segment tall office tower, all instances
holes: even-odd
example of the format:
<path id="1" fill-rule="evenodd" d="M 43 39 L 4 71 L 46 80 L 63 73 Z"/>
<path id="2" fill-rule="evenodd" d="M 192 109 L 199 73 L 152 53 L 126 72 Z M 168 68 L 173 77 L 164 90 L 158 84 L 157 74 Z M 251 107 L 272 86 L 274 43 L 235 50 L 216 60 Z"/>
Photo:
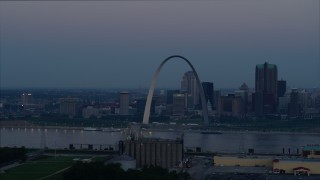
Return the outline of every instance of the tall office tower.
<path id="1" fill-rule="evenodd" d="M 217 108 L 217 114 L 220 116 L 224 115 L 227 116 L 232 116 L 232 112 L 233 100 L 235 96 L 231 94 L 227 95 L 229 96 L 220 96 L 218 101 Z"/>
<path id="2" fill-rule="evenodd" d="M 190 95 L 191 96 L 191 100 L 192 102 L 187 101 L 188 107 L 192 106 L 194 107 L 198 105 L 199 105 L 199 89 L 198 87 L 196 78 L 193 72 L 191 71 L 189 71 L 184 74 L 184 75 L 181 82 L 181 92 L 187 92 L 188 96 Z"/>
<path id="3" fill-rule="evenodd" d="M 219 116 L 227 116 L 240 117 L 244 115 L 244 104 L 242 99 L 240 96 L 233 94 L 229 94 L 226 96 L 221 96 L 219 99 L 218 103 L 217 112 Z"/>
<path id="4" fill-rule="evenodd" d="M 255 79 L 255 93 L 254 97 L 255 101 L 255 110 L 257 115 L 262 115 L 275 112 L 277 107 L 278 98 L 277 89 L 277 77 L 278 73 L 277 70 L 277 66 L 273 64 L 268 64 L 267 62 L 263 64 L 261 64 L 256 66 Z"/>
<path id="5" fill-rule="evenodd" d="M 238 91 L 235 91 L 236 95 L 240 96 L 243 102 L 243 107 L 244 113 L 247 113 L 248 112 L 249 100 L 249 89 L 247 85 L 245 84 L 247 83 L 243 83 L 240 87 Z"/>
<path id="6" fill-rule="evenodd" d="M 173 94 L 180 93 L 180 90 L 167 90 L 166 99 L 166 103 L 167 105 L 170 104 L 172 105 L 173 103 Z"/>
<path id="7" fill-rule="evenodd" d="M 21 105 L 25 106 L 28 105 L 32 104 L 32 102 L 33 98 L 31 93 L 23 93 L 21 96 Z"/>
<path id="8" fill-rule="evenodd" d="M 216 110 L 217 110 L 218 104 L 219 99 L 221 95 L 221 92 L 219 90 L 215 90 L 217 91 L 214 91 L 214 102 L 213 109 Z"/>
<path id="9" fill-rule="evenodd" d="M 214 104 L 214 84 L 211 82 L 202 82 L 202 87 L 203 87 L 206 100 L 208 107 L 210 107 L 212 108 L 207 110 L 210 110 L 208 111 L 213 110 Z"/>
<path id="10" fill-rule="evenodd" d="M 309 102 L 308 97 L 308 92 L 307 94 L 306 90 L 301 90 L 299 93 L 299 103 L 301 108 L 301 112 L 303 115 L 306 111 L 308 107 Z"/>
<path id="11" fill-rule="evenodd" d="M 278 97 L 284 97 L 284 96 L 286 92 L 286 81 L 284 80 L 279 80 L 277 83 Z"/>
<path id="12" fill-rule="evenodd" d="M 119 114 L 122 115 L 128 115 L 129 113 L 129 92 L 123 91 L 125 92 L 120 92 L 120 109 Z"/>
<path id="13" fill-rule="evenodd" d="M 177 116 L 184 116 L 185 110 L 185 94 L 177 93 L 178 94 L 173 94 L 173 100 L 172 115 Z"/>
<path id="14" fill-rule="evenodd" d="M 60 105 L 60 114 L 64 114 L 69 116 L 70 117 L 74 117 L 77 113 L 77 104 L 79 100 L 78 98 L 73 98 L 67 97 L 69 98 L 61 98 L 59 99 Z"/>
<path id="15" fill-rule="evenodd" d="M 288 116 L 293 117 L 299 116 L 301 112 L 301 104 L 299 102 L 299 93 L 297 89 L 292 89 L 290 96 L 290 103 L 288 105 Z"/>

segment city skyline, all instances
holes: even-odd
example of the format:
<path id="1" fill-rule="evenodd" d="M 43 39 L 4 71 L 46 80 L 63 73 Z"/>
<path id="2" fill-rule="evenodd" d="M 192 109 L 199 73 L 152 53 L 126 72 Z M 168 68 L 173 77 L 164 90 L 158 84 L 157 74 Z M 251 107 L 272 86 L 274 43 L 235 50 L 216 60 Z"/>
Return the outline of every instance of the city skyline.
<path id="1" fill-rule="evenodd" d="M 0 179 L 115 179 L 132 180 L 139 179 L 202 180 L 225 179 L 320 179 L 320 0 L 177 0 L 173 1 L 163 0 L 92 0 L 40 1 L 0 0 Z"/>
<path id="2" fill-rule="evenodd" d="M 38 2 L 1 2 L 1 88 L 148 88 L 153 74 L 157 67 L 166 57 L 176 54 L 184 56 L 189 59 L 198 71 L 201 82 L 212 81 L 217 89 L 226 88 L 239 88 L 244 81 L 250 88 L 254 88 L 254 69 L 256 65 L 266 62 L 277 65 L 279 72 L 278 79 L 286 79 L 288 87 L 307 88 L 320 87 L 319 36 L 319 1 L 283 1 L 258 2 L 248 1 L 236 2 L 230 1 L 198 2 L 90 2 L 66 2 L 62 3 Z M 191 69 L 178 60 L 165 67 L 160 75 L 157 88 L 175 88 L 179 86 L 182 74 Z"/>

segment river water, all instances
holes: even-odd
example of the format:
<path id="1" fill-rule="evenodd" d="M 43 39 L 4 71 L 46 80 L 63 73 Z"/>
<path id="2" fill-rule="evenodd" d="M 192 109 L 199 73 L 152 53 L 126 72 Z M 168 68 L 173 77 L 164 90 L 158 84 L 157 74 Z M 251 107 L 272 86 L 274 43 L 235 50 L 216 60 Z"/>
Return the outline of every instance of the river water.
<path id="1" fill-rule="evenodd" d="M 303 146 L 309 144 L 320 144 L 320 134 L 305 134 L 283 133 L 248 132 L 224 132 L 221 134 L 202 134 L 195 132 L 184 132 L 184 147 L 193 149 L 200 146 L 203 151 L 236 153 L 241 152 L 247 152 L 249 148 L 253 148 L 256 153 L 282 153 L 284 147 L 287 154 L 289 147 L 292 153 L 295 153 Z M 68 148 L 70 144 L 80 147 L 80 144 L 92 144 L 96 147 L 105 147 L 116 146 L 117 142 L 125 137 L 124 132 L 112 132 L 92 131 L 57 129 L 43 129 L 21 128 L 0 128 L 0 146 L 16 147 L 24 146 L 30 148 L 39 148 L 45 146 L 59 149 Z M 169 139 L 176 139 L 177 137 L 181 137 L 181 133 L 173 131 L 162 132 L 156 131 L 145 131 L 143 133 L 144 137 L 162 138 Z"/>

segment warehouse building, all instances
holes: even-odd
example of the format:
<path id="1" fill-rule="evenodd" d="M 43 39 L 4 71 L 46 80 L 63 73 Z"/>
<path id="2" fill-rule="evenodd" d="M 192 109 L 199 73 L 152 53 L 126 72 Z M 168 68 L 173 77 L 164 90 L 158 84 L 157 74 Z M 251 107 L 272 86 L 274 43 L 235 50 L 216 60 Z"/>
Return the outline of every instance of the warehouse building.
<path id="1" fill-rule="evenodd" d="M 282 160 L 275 159 L 273 162 L 273 171 L 276 172 L 282 172 L 286 174 L 292 174 L 296 175 L 305 174 L 309 175 L 314 174 L 320 174 L 320 159 L 309 159 L 305 158 L 303 159 L 280 159 Z"/>
<path id="2" fill-rule="evenodd" d="M 318 158 L 293 157 L 284 157 L 278 158 L 280 157 L 266 156 L 215 156 L 213 158 L 215 166 L 222 166 L 220 167 L 226 166 L 231 167 L 229 166 L 240 167 L 263 167 L 270 168 L 274 173 L 279 174 L 289 174 L 298 175 L 302 174 L 309 175 L 320 175 L 320 159 Z"/>

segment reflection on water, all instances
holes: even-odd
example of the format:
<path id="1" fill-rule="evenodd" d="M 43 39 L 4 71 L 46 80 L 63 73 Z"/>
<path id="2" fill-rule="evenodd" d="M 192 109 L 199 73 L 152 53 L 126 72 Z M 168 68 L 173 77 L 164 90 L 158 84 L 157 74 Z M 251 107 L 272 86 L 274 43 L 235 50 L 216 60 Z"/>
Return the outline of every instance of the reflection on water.
<path id="1" fill-rule="evenodd" d="M 191 133 L 184 133 L 184 146 L 192 148 L 201 147 L 204 151 L 219 152 L 246 152 L 250 148 L 254 148 L 255 152 L 260 153 L 282 153 L 283 148 L 287 149 L 291 148 L 293 153 L 297 149 L 307 144 L 320 144 L 320 135 L 302 134 L 266 133 L 254 133 L 244 132 L 234 133 L 228 132 L 220 134 L 202 134 L 189 132 Z M 46 145 L 50 148 L 68 148 L 70 144 L 103 144 L 116 145 L 118 141 L 122 139 L 124 135 L 122 132 L 111 132 L 91 131 L 59 129 L 32 129 L 24 128 L 24 132 L 18 128 L 1 128 L 0 137 L 1 138 L 0 145 L 2 146 L 18 147 L 23 146 L 33 148 L 37 148 L 41 147 L 41 136 L 45 138 Z M 147 131 L 142 133 L 143 137 L 161 138 L 168 139 L 174 139 L 181 137 L 181 133 L 173 131 L 165 132 Z"/>

